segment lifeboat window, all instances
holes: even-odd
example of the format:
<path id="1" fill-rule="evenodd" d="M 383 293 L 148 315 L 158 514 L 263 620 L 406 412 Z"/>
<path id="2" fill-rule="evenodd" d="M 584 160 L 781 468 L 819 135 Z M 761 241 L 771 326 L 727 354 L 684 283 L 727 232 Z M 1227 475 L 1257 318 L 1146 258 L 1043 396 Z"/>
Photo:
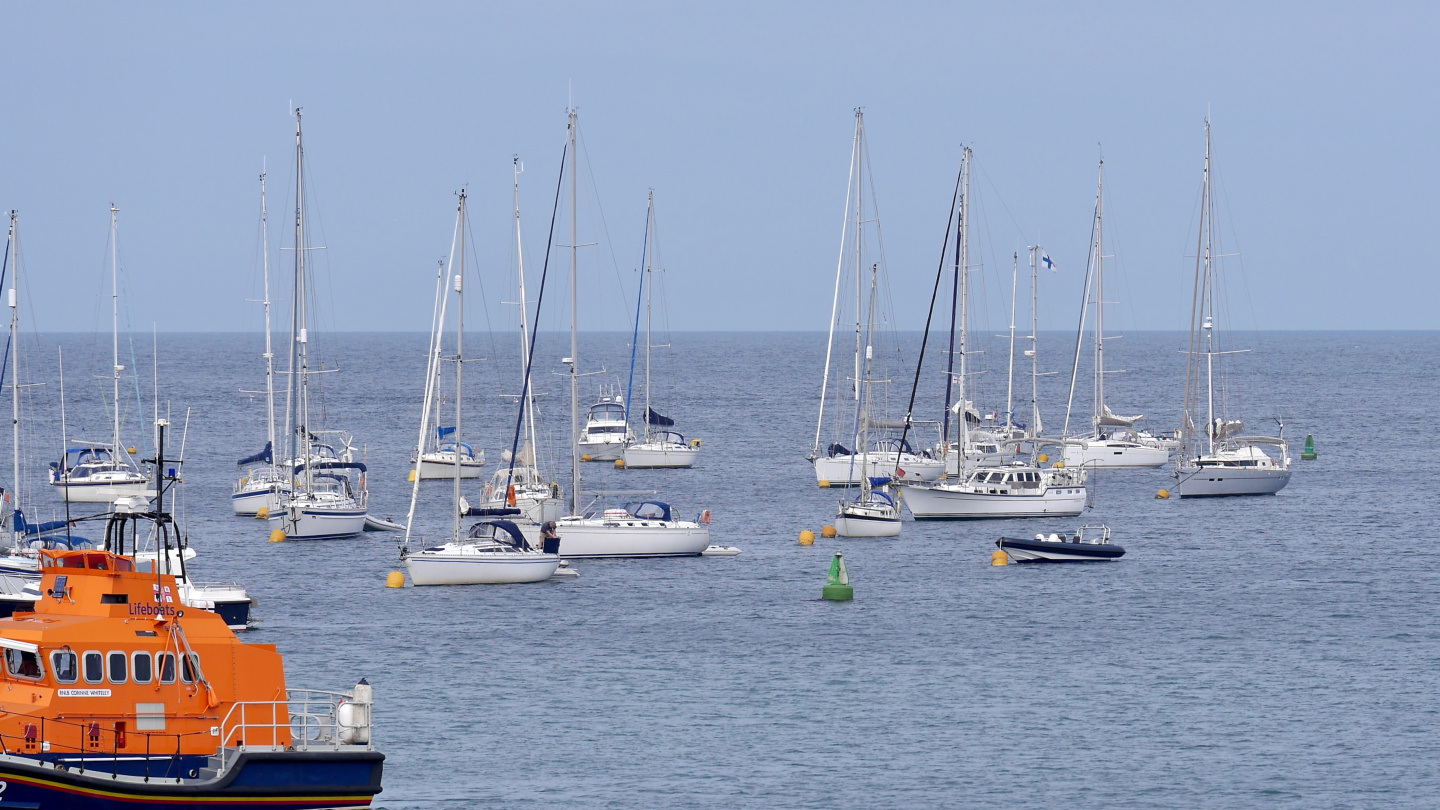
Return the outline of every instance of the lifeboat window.
<path id="1" fill-rule="evenodd" d="M 160 683 L 165 684 L 174 683 L 176 678 L 175 663 L 175 654 L 166 652 L 159 655 L 159 667 Z"/>
<path id="2" fill-rule="evenodd" d="M 64 684 L 73 684 L 79 679 L 77 654 L 70 650 L 59 650 L 51 653 L 52 668 L 57 682 Z"/>
<path id="3" fill-rule="evenodd" d="M 132 672 L 134 682 L 140 684 L 146 684 L 151 682 L 153 675 L 153 661 L 150 653 L 146 652 L 138 652 L 133 655 L 132 662 Z"/>
<path id="4" fill-rule="evenodd" d="M 84 653 L 84 677 L 87 683 L 101 683 L 103 680 L 103 657 L 101 653 L 97 651 L 88 651 Z"/>
<path id="5" fill-rule="evenodd" d="M 42 675 L 39 657 L 37 653 L 10 648 L 5 648 L 5 654 L 6 668 L 11 676 L 33 679 L 39 679 Z"/>
<path id="6" fill-rule="evenodd" d="M 122 684 L 126 682 L 128 673 L 128 656 L 123 652 L 110 652 L 108 655 L 108 665 L 107 672 L 109 683 Z"/>
<path id="7" fill-rule="evenodd" d="M 195 672 L 199 671 L 198 660 L 198 655 L 192 654 L 181 657 L 181 678 L 184 683 L 193 683 L 195 680 Z"/>

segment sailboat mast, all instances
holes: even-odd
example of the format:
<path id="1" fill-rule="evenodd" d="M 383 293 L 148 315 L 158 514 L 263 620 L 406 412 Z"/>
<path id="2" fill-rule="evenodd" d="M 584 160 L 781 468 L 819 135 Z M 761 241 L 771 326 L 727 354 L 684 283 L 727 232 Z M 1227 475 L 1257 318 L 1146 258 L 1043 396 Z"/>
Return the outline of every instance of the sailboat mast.
<path id="1" fill-rule="evenodd" d="M 1009 367 L 1008 371 L 1006 420 L 1007 434 L 1013 426 L 1014 361 L 1015 355 L 1016 319 L 1018 286 L 1018 250 L 1012 254 L 1012 307 L 1009 330 L 1010 343 L 1009 352 Z"/>
<path id="2" fill-rule="evenodd" d="M 1210 123 L 1207 116 L 1206 125 L 1206 147 L 1202 211 L 1203 220 L 1202 225 L 1205 240 L 1204 251 L 1204 314 L 1205 346 L 1207 369 L 1207 424 L 1206 431 L 1209 453 L 1214 455 L 1216 434 L 1213 369 L 1214 349 L 1214 326 L 1213 229 L 1213 201 L 1211 185 L 1211 146 Z"/>
<path id="3" fill-rule="evenodd" d="M 1032 292 L 1031 359 L 1032 404 L 1031 415 L 1030 436 L 1035 437 L 1040 436 L 1041 428 L 1038 404 L 1038 274 L 1036 256 L 1039 246 L 1031 246 L 1030 251 L 1030 266 L 1032 278 Z"/>
<path id="4" fill-rule="evenodd" d="M 961 466 L 966 462 L 965 450 L 968 443 L 968 420 L 967 389 L 968 363 L 967 354 L 968 312 L 968 246 L 970 227 L 969 206 L 970 169 L 972 153 L 970 147 L 965 147 L 963 154 L 964 175 L 962 195 L 960 238 L 960 259 L 958 266 L 960 295 L 959 318 L 959 351 L 960 367 L 958 388 L 960 413 L 959 424 L 960 443 L 959 448 Z"/>
<path id="5" fill-rule="evenodd" d="M 862 133 L 863 111 L 859 108 L 855 108 L 856 126 L 852 150 L 852 158 L 847 186 L 846 208 L 842 223 L 842 230 L 832 305 L 832 314 L 830 320 L 825 364 L 815 438 L 811 454 L 812 459 L 819 456 L 825 406 L 834 345 L 835 329 L 837 325 L 839 292 L 843 273 L 844 255 L 849 223 L 849 209 L 858 166 L 859 143 Z"/>
<path id="6" fill-rule="evenodd" d="M 532 465 L 538 470 L 538 444 L 536 440 L 536 432 L 533 395 L 530 386 L 528 350 L 529 346 L 528 329 L 528 302 L 526 294 L 519 192 L 519 176 L 524 170 L 517 157 L 512 159 L 514 180 L 513 203 L 514 210 L 520 308 L 520 325 L 522 369 L 522 393 L 527 423 L 527 432 L 532 454 Z"/>
<path id="7" fill-rule="evenodd" d="M 272 345 L 268 257 L 268 216 L 266 198 L 266 172 L 262 170 L 260 177 L 262 197 L 261 222 L 262 226 L 262 272 L 264 297 L 262 303 L 264 313 L 265 335 L 266 387 L 268 421 L 267 426 L 267 438 L 271 448 L 271 467 L 275 465 L 276 442 L 275 427 L 274 357 Z"/>
<path id="8" fill-rule="evenodd" d="M 571 342 L 570 363 L 572 414 L 571 450 L 572 460 L 572 514 L 581 514 L 581 478 L 578 440 L 580 436 L 578 378 L 578 248 L 576 219 L 577 213 L 577 111 L 572 107 L 569 111 L 568 129 L 570 162 L 570 233 L 571 271 L 570 275 L 571 321 Z"/>
<path id="9" fill-rule="evenodd" d="M 856 402 L 860 402 L 861 394 L 860 390 L 862 369 L 861 355 L 863 324 L 862 308 L 863 296 L 862 232 L 863 222 L 864 179 L 863 164 L 863 112 L 857 109 L 857 132 L 855 161 L 860 165 L 856 175 L 856 194 L 854 231 L 855 273 L 855 343 L 853 389 Z M 854 448 L 855 453 L 863 453 L 865 448 Z"/>
<path id="10" fill-rule="evenodd" d="M 295 389 L 291 442 L 293 451 L 290 457 L 291 470 L 297 464 L 303 464 L 306 493 L 312 490 L 313 476 L 309 462 L 311 454 L 310 439 L 308 388 L 308 360 L 306 239 L 304 214 L 303 149 L 301 109 L 296 107 L 296 172 L 295 261 L 294 295 L 292 317 L 293 328 L 292 353 L 293 370 L 292 385 Z"/>
<path id="11" fill-rule="evenodd" d="M 1104 379 L 1105 375 L 1104 352 L 1104 309 L 1105 303 L 1103 283 L 1104 278 L 1103 269 L 1104 260 L 1103 233 L 1103 157 L 1100 162 L 1095 223 L 1096 236 L 1095 249 L 1095 294 L 1094 387 L 1094 414 L 1092 428 L 1098 433 L 1105 409 L 1104 400 Z"/>
<path id="12" fill-rule="evenodd" d="M 460 513 L 462 470 L 462 445 L 463 353 L 464 316 L 463 295 L 463 278 L 465 270 L 465 257 L 466 191 L 462 188 L 459 194 L 459 205 L 456 228 L 458 239 L 457 252 L 458 260 L 453 282 L 457 303 L 455 422 L 453 444 L 454 448 L 453 487 L 454 507 L 452 511 L 454 520 L 453 525 L 454 536 L 457 542 L 461 539 L 461 517 Z"/>
<path id="13" fill-rule="evenodd" d="M 651 374 L 652 320 L 653 270 L 654 220 L 653 189 L 648 194 L 647 211 L 647 221 L 651 230 L 651 250 L 647 252 L 645 273 L 647 285 L 646 294 L 646 365 L 645 388 L 646 403 L 645 420 L 645 437 L 648 442 L 651 437 L 650 415 L 651 411 Z"/>
<path id="14" fill-rule="evenodd" d="M 112 265 L 112 340 L 113 396 L 113 429 L 112 446 L 115 460 L 118 462 L 123 452 L 121 445 L 121 420 L 119 404 L 119 390 L 121 376 L 123 369 L 118 360 L 118 250 L 117 239 L 118 231 L 117 222 L 118 208 L 112 203 L 110 210 L 112 216 L 111 231 Z"/>
<path id="15" fill-rule="evenodd" d="M 13 513 L 18 515 L 22 506 L 19 497 L 20 475 L 20 450 L 19 361 L 18 274 L 18 212 L 11 209 L 8 239 L 12 279 L 8 302 L 11 310 L 10 341 L 15 358 L 14 367 L 11 376 L 12 412 L 12 476 L 10 493 Z M 19 547 L 22 535 L 19 520 L 12 520 L 12 547 Z"/>
<path id="16" fill-rule="evenodd" d="M 859 435 L 856 453 L 869 445 L 868 430 L 872 405 L 872 381 L 874 328 L 876 301 L 878 290 L 878 266 L 872 263 L 871 274 L 870 297 L 862 383 L 864 387 L 863 407 L 858 410 L 857 426 Z M 862 465 L 861 474 L 862 478 L 861 501 L 869 503 L 871 489 L 869 479 L 870 465 Z M 897 467 L 901 450 L 897 447 Z"/>

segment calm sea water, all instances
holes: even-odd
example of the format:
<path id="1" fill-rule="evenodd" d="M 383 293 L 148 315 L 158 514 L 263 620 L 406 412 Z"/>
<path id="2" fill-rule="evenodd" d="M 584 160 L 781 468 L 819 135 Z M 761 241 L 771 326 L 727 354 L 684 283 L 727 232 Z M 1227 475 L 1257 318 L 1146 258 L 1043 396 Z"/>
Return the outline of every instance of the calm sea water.
<path id="1" fill-rule="evenodd" d="M 370 534 L 352 541 L 268 544 L 266 524 L 229 515 L 235 459 L 263 445 L 263 400 L 239 391 L 261 387 L 258 335 L 161 335 L 159 384 L 179 428 L 189 407 L 183 504 L 200 579 L 242 581 L 258 598 L 263 624 L 245 640 L 279 645 L 292 687 L 345 688 L 363 676 L 376 686 L 376 741 L 387 757 L 382 808 L 482 806 L 1093 806 L 1432 806 L 1440 792 L 1437 692 L 1440 688 L 1440 524 L 1433 512 L 1440 333 L 1271 333 L 1258 336 L 1230 379 L 1254 431 L 1281 412 L 1296 448 L 1312 432 L 1321 451 L 1278 497 L 1191 502 L 1154 500 L 1165 471 L 1103 473 L 1085 522 L 1107 522 L 1129 554 L 1115 565 L 991 568 L 996 536 L 1073 528 L 1079 521 L 906 522 L 900 539 L 795 541 L 799 530 L 829 523 L 839 492 L 817 489 L 805 456 L 813 436 L 824 334 L 674 334 L 656 407 L 705 444 L 702 463 L 690 471 L 622 471 L 586 464 L 587 486 L 658 489 L 684 515 L 712 509 L 714 541 L 743 547 L 740 558 L 578 562 L 579 580 L 524 586 L 385 590 L 385 573 L 399 568 L 394 534 Z M 348 428 L 366 446 L 373 514 L 404 517 L 425 350 L 424 335 L 329 335 L 324 405 L 331 425 Z M 29 392 L 26 470 L 39 471 L 59 447 L 54 346 L 64 344 L 70 435 L 108 436 L 97 377 L 108 369 L 108 335 L 30 338 L 25 351 L 28 378 L 49 383 Z M 1147 413 L 1156 429 L 1176 427 L 1183 384 L 1183 334 L 1133 334 L 1111 351 L 1110 404 L 1119 413 Z M 466 418 L 494 468 L 509 440 L 517 381 L 513 359 L 475 362 Z M 626 335 L 586 337 L 586 357 L 604 360 L 610 373 L 586 378 L 586 400 L 628 366 Z M 817 600 L 833 551 L 845 552 L 857 599 L 842 605 Z M 557 438 L 568 432 L 568 391 L 562 377 L 539 374 L 546 421 Z M 445 528 L 449 486 L 428 484 L 419 523 L 432 536 Z M 1046 428 L 1059 430 L 1068 379 L 1044 378 Z M 1067 335 L 1049 334 L 1041 348 L 1047 370 L 1069 369 Z M 561 337 L 545 335 L 537 358 L 542 371 L 560 371 Z M 983 383 L 992 401 L 1004 396 L 1003 362 L 992 353 Z M 473 339 L 476 355 L 510 358 L 515 340 Z M 150 376 L 149 336 L 135 348 L 142 377 Z M 937 377 L 916 411 L 939 412 Z M 129 390 L 127 443 L 140 444 Z M 908 391 L 908 373 L 896 366 L 894 398 Z"/>

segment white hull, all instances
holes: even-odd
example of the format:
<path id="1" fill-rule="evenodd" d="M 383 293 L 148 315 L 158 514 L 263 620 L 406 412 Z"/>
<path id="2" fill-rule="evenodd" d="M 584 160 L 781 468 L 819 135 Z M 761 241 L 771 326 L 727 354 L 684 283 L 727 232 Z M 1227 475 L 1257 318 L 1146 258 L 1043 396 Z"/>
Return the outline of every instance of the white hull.
<path id="1" fill-rule="evenodd" d="M 1058 562 L 1087 562 L 1104 561 L 1105 558 L 1099 558 L 1092 555 L 1077 552 L 1073 553 L 1060 549 L 1043 551 L 1026 548 L 1021 548 L 1007 545 L 1003 549 L 1007 555 L 1017 562 L 1047 561 Z M 1056 546 L 1065 545 L 1057 543 Z"/>
<path id="2" fill-rule="evenodd" d="M 438 479 L 453 480 L 455 471 L 453 457 L 449 460 L 435 458 L 436 454 L 425 454 L 418 466 L 418 475 L 421 480 L 434 480 Z M 481 477 L 484 461 L 468 461 L 461 462 L 461 471 L 460 478 L 465 479 L 476 479 Z"/>
<path id="3" fill-rule="evenodd" d="M 1179 478 L 1171 491 L 1179 498 L 1197 497 L 1252 495 L 1274 495 L 1287 485 L 1291 476 L 1291 470 L 1278 468 L 1262 469 L 1252 469 L 1229 467 L 1182 467 L 1179 471 Z"/>
<path id="4" fill-rule="evenodd" d="M 625 441 L 614 441 L 592 442 L 582 441 L 577 444 L 581 454 L 589 456 L 591 461 L 613 461 L 621 458 L 625 449 Z"/>
<path id="5" fill-rule="evenodd" d="M 422 551 L 407 556 L 404 562 L 411 581 L 415 586 L 490 584 L 512 584 L 544 581 L 552 578 L 561 561 L 557 555 L 526 552 L 436 552 Z"/>
<path id="6" fill-rule="evenodd" d="M 112 503 L 120 498 L 137 497 L 152 498 L 155 492 L 149 489 L 149 482 L 143 478 L 137 481 L 130 479 L 96 480 L 92 477 L 88 483 L 68 483 L 63 479 L 51 482 L 63 499 L 73 503 Z"/>
<path id="7" fill-rule="evenodd" d="M 688 468 L 694 465 L 700 453 L 700 448 L 672 443 L 644 443 L 630 446 L 623 451 L 623 458 L 626 468 Z"/>
<path id="8" fill-rule="evenodd" d="M 288 539 L 303 540 L 337 539 L 359 535 L 364 531 L 367 515 L 366 508 L 332 508 L 325 506 L 292 504 L 271 512 L 270 523 L 272 529 L 281 529 Z"/>
<path id="9" fill-rule="evenodd" d="M 252 517 L 258 514 L 259 509 L 263 507 L 270 513 L 278 511 L 282 505 L 282 491 L 288 493 L 288 486 L 276 486 L 269 483 L 262 486 L 251 488 L 243 488 L 232 494 L 232 507 L 235 515 Z"/>
<path id="10" fill-rule="evenodd" d="M 969 491 L 965 488 L 940 484 L 928 486 L 904 486 L 902 501 L 916 519 L 1008 518 L 1013 517 L 1063 516 L 1077 516 L 1082 513 L 1086 500 L 1086 489 L 1080 485 L 1050 488 L 1039 494 L 996 494 Z"/>
<path id="11" fill-rule="evenodd" d="M 654 557 L 699 555 L 710 545 L 709 527 L 686 521 L 669 522 L 631 518 L 612 519 L 570 517 L 557 521 L 557 533 L 560 539 L 560 556 L 564 558 L 607 557 Z"/>
<path id="12" fill-rule="evenodd" d="M 1063 454 L 1064 462 L 1067 467 L 1106 468 L 1156 468 L 1164 466 L 1170 459 L 1169 451 L 1161 448 L 1138 445 L 1127 442 L 1118 442 L 1086 440 L 1086 446 L 1066 445 Z"/>
<path id="13" fill-rule="evenodd" d="M 902 521 L 898 515 L 890 518 L 882 518 L 846 515 L 842 512 L 836 517 L 835 526 L 837 534 L 844 537 L 892 537 L 897 536 L 901 533 Z"/>
<path id="14" fill-rule="evenodd" d="M 817 482 L 827 482 L 832 486 L 853 486 L 867 484 L 866 478 L 890 477 L 896 473 L 897 463 L 896 454 L 892 452 L 870 452 L 866 454 L 823 457 L 813 459 Z M 900 458 L 898 466 L 904 473 L 899 479 L 905 481 L 933 481 L 939 479 L 945 470 L 944 462 L 912 455 L 907 453 Z"/>

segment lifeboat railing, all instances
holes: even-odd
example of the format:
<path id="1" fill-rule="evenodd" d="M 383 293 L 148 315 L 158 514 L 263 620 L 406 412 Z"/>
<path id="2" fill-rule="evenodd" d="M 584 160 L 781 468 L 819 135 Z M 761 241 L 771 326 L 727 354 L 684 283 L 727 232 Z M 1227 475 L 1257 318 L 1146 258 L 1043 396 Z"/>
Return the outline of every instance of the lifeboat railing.
<path id="1" fill-rule="evenodd" d="M 284 701 L 245 701 L 232 704 L 218 728 L 218 771 L 223 772 L 237 754 L 250 749 L 271 750 L 280 749 L 304 751 L 319 750 L 372 750 L 369 686 L 363 684 L 355 691 L 289 690 Z M 356 692 L 361 689 L 367 693 L 357 698 Z"/>
<path id="2" fill-rule="evenodd" d="M 51 765 L 80 773 L 110 771 L 111 778 L 143 778 L 144 782 L 166 780 L 178 783 L 182 781 L 185 752 L 183 742 L 184 737 L 213 736 L 208 731 L 174 733 L 128 729 L 128 721 L 102 722 L 98 719 L 69 721 L 41 716 L 17 715 L 29 719 L 20 735 L 0 733 L 0 754 L 35 759 L 42 765 Z M 118 771 L 121 758 L 143 760 L 143 773 L 123 775 Z"/>

